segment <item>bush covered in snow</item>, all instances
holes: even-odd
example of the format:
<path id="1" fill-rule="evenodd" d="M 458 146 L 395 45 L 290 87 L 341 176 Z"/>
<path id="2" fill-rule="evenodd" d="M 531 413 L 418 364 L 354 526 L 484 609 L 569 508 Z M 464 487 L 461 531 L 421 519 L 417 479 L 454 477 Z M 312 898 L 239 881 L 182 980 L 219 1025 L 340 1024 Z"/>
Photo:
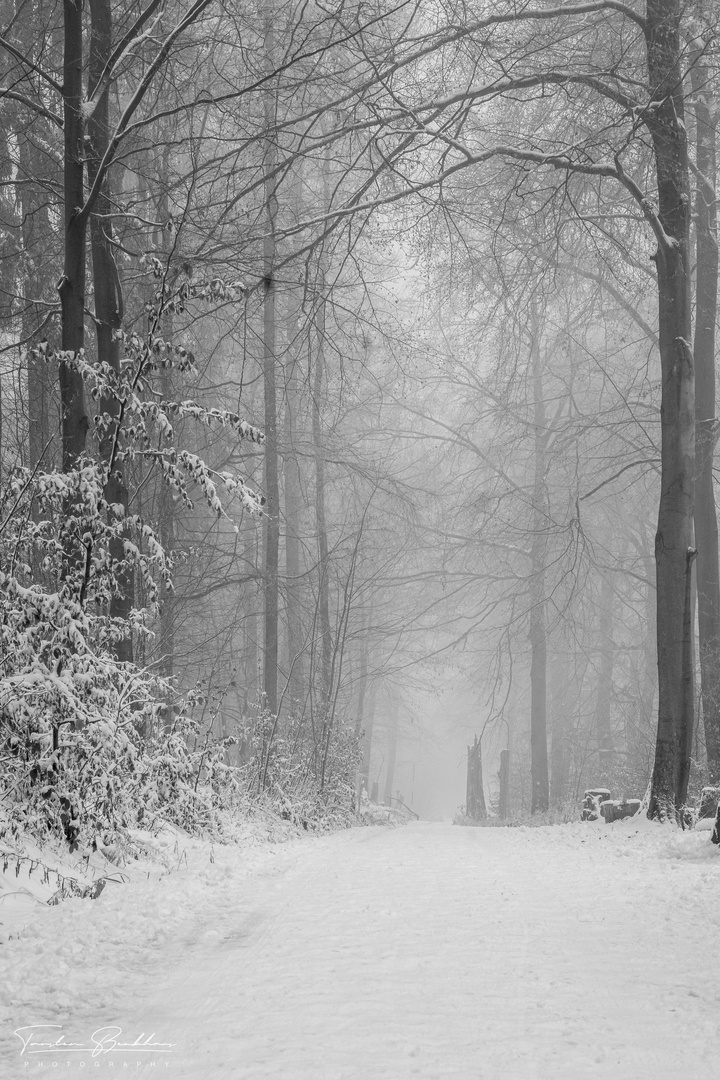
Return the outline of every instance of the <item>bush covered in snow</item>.
<path id="1" fill-rule="evenodd" d="M 173 425 L 177 418 L 225 428 L 236 438 L 261 443 L 264 435 L 234 413 L 144 393 L 154 371 L 173 366 L 181 372 L 192 369 L 192 355 L 162 338 L 162 311 L 176 311 L 179 299 L 159 285 L 147 335 L 123 335 L 124 357 L 118 367 L 90 362 L 83 353 L 59 353 L 44 342 L 34 347 L 36 361 L 74 369 L 97 406 L 94 428 L 85 452 L 60 470 L 16 467 L 5 478 L 0 494 L 0 831 L 62 838 L 71 848 L 110 844 L 121 829 L 168 820 L 190 831 L 220 829 L 218 813 L 262 805 L 307 828 L 348 823 L 353 815 L 353 782 L 357 759 L 357 738 L 338 721 L 312 720 L 312 733 L 301 719 L 279 721 L 259 707 L 242 730 L 222 739 L 214 734 L 212 711 L 198 692 L 180 697 L 173 684 L 128 659 L 127 643 L 149 636 L 161 593 L 172 588 L 172 555 L 164 550 L 157 529 L 116 499 L 126 469 L 153 470 L 188 510 L 198 492 L 212 515 L 225 515 L 220 489 L 231 491 L 242 510 L 259 514 L 263 500 L 236 474 L 213 472 L 200 457 L 177 445 Z"/>
<path id="2" fill-rule="evenodd" d="M 222 740 L 212 736 L 212 718 L 196 719 L 204 702 L 199 693 L 179 698 L 171 683 L 114 656 L 114 644 L 127 629 L 106 614 L 110 596 L 129 563 L 147 575 L 145 594 L 155 601 L 159 580 L 169 579 L 169 567 L 156 541 L 149 559 L 138 545 L 128 544 L 129 557 L 124 567 L 113 563 L 107 549 L 113 529 L 106 524 L 100 469 L 84 462 L 72 477 L 31 476 L 19 470 L 5 492 L 6 519 L 1 548 L 0 587 L 2 667 L 0 671 L 0 827 L 4 832 L 63 837 L 71 847 L 111 843 L 117 830 L 131 826 L 152 827 L 157 820 L 168 820 L 191 832 L 218 828 L 218 810 L 246 810 L 253 803 L 272 808 L 288 820 L 310 827 L 348 824 L 353 814 L 353 781 L 357 760 L 357 740 L 341 726 L 319 746 L 298 719 L 278 725 L 276 719 L 259 709 L 236 738 Z M 87 558 L 64 559 L 70 529 L 86 548 Z M 146 633 L 147 609 L 132 611 L 134 634 Z M 244 744 L 243 757 L 232 764 L 231 743 Z"/>
<path id="3" fill-rule="evenodd" d="M 15 468 L 0 495 L 0 811 L 3 831 L 62 836 L 70 846 L 104 841 L 118 828 L 162 816 L 191 829 L 211 823 L 212 811 L 233 787 L 224 776 L 220 784 L 212 771 L 218 754 L 205 748 L 202 757 L 192 748 L 197 739 L 191 701 L 178 701 L 172 686 L 136 665 L 118 660 L 118 643 L 129 635 L 144 636 L 162 587 L 170 588 L 171 565 L 151 526 L 107 502 L 109 462 L 87 456 L 65 473 Z M 131 609 L 124 619 L 110 617 L 114 600 L 131 574 L 141 581 L 145 607 Z M 199 466 L 193 475 L 213 505 L 217 495 Z M 185 493 L 183 476 L 163 458 L 164 474 Z M 107 381 L 96 372 L 101 394 L 109 393 Z M 145 430 L 135 425 L 135 440 Z"/>
<path id="4" fill-rule="evenodd" d="M 274 716 L 258 706 L 245 721 L 239 740 L 243 748 L 242 762 L 233 770 L 250 802 L 277 812 L 284 819 L 308 829 L 342 828 L 353 822 L 355 814 L 355 778 L 360 759 L 359 742 L 354 730 L 336 718 L 332 731 L 326 730 L 324 739 L 318 739 L 310 723 L 293 712 L 280 724 Z"/>
<path id="5" fill-rule="evenodd" d="M 132 825 L 150 826 L 158 816 L 191 830 L 212 825 L 213 811 L 233 800 L 237 787 L 218 766 L 225 747 L 214 745 L 197 750 L 198 723 L 192 719 L 193 699 L 178 700 L 171 685 L 132 664 L 117 662 L 109 646 L 114 632 L 105 617 L 93 615 L 62 588 L 51 594 L 39 586 L 19 587 L 17 578 L 5 573 L 0 576 L 0 598 L 3 609 L 2 639 L 4 660 L 0 688 L 1 830 L 63 837 L 73 850 L 78 844 L 109 843 L 117 830 Z"/>

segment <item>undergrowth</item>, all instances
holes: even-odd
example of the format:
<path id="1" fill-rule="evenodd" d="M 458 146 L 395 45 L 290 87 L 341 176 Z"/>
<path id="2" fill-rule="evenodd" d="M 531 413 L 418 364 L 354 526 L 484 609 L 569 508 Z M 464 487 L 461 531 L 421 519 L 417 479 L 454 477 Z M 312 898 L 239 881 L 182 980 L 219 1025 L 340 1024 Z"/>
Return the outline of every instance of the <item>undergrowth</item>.
<path id="1" fill-rule="evenodd" d="M 243 816 L 260 807 L 308 830 L 351 824 L 358 739 L 341 719 L 328 714 L 308 731 L 301 718 L 279 720 L 259 707 L 241 730 L 226 738 L 217 737 L 201 691 L 180 695 L 173 683 L 129 660 L 133 645 L 150 636 L 161 593 L 172 590 L 172 553 L 162 547 L 159 528 L 112 499 L 124 469 L 140 461 L 189 511 L 198 492 L 213 515 L 226 515 L 217 488 L 232 492 L 243 511 L 260 515 L 263 499 L 236 474 L 214 472 L 199 457 L 178 446 L 172 421 L 179 418 L 226 429 L 229 437 L 261 444 L 265 436 L 236 414 L 183 401 L 167 402 L 144 392 L 156 371 L 174 366 L 179 374 L 191 369 L 193 357 L 161 336 L 163 311 L 176 310 L 179 300 L 161 285 L 147 335 L 123 334 L 124 358 L 119 370 L 90 362 L 84 354 L 55 351 L 45 342 L 32 348 L 36 361 L 78 372 L 98 411 L 86 450 L 61 470 L 18 466 L 4 474 L 0 494 L 0 836 L 10 843 L 26 835 L 40 841 L 59 841 L 81 853 L 112 848 L 132 829 L 154 830 L 167 821 L 191 834 L 203 832 L 223 839 L 228 815 Z M 142 594 L 143 607 L 128 602 Z"/>

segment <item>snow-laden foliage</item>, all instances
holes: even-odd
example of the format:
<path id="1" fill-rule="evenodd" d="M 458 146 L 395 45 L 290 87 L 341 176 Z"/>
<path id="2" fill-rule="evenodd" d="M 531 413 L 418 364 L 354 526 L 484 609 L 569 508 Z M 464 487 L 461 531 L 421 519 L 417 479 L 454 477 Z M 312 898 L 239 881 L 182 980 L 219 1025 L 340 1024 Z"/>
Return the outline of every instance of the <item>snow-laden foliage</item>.
<path id="1" fill-rule="evenodd" d="M 111 648 L 120 630 L 107 616 L 93 613 L 63 582 L 54 593 L 39 585 L 23 586 L 16 575 L 5 570 L 0 575 L 3 656 L 0 683 L 0 756 L 2 760 L 2 806 L 5 831 L 64 837 L 70 845 L 111 843 L 117 830 L 133 825 L 151 826 L 159 816 L 191 830 L 212 825 L 214 810 L 232 799 L 232 785 L 225 774 L 218 779 L 214 768 L 222 747 L 195 749 L 199 725 L 192 719 L 193 700 L 178 701 L 171 685 L 134 665 L 116 661 Z M 135 612 L 136 626 L 143 633 L 143 613 Z M 97 590 L 90 587 L 85 595 L 97 598 Z"/>
<path id="2" fill-rule="evenodd" d="M 4 492 L 0 568 L 0 749 L 4 829 L 62 836 L 74 847 L 79 843 L 108 843 L 115 830 L 133 824 L 150 824 L 159 814 L 190 830 L 212 824 L 213 808 L 222 804 L 231 786 L 225 776 L 218 782 L 213 770 L 219 752 L 206 746 L 202 755 L 193 748 L 199 734 L 192 716 L 194 701 L 179 701 L 171 685 L 133 664 L 118 662 L 113 649 L 128 632 L 128 624 L 107 614 L 111 598 L 128 571 L 142 577 L 151 606 L 162 586 L 171 587 L 170 567 L 153 529 L 135 518 L 117 519 L 104 500 L 102 466 L 84 460 L 72 474 L 29 474 L 21 469 L 11 480 Z M 146 633 L 150 610 L 133 610 L 129 618 L 135 637 Z M 111 558 L 110 542 L 122 537 L 124 559 Z"/>
<path id="3" fill-rule="evenodd" d="M 242 791 L 239 779 L 220 767 L 225 746 L 201 741 L 192 698 L 180 701 L 172 685 L 133 663 L 118 660 L 118 644 L 131 634 L 136 641 L 148 632 L 161 590 L 172 589 L 172 565 L 154 526 L 111 499 L 111 481 L 128 462 L 141 456 L 189 507 L 197 490 L 214 513 L 225 514 L 218 488 L 233 492 L 244 510 L 258 512 L 263 500 L 237 475 L 214 473 L 201 458 L 176 445 L 170 416 L 191 417 L 201 423 L 222 425 L 236 438 L 262 442 L 262 434 L 234 413 L 203 408 L 190 401 L 164 402 L 142 397 L 150 374 L 158 364 L 190 365 L 188 355 L 150 332 L 146 338 L 124 336 L 124 358 L 119 372 L 107 365 L 91 364 L 84 354 L 58 353 L 45 342 L 36 348 L 36 358 L 79 370 L 90 396 L 100 404 L 91 449 L 63 472 L 15 468 L 0 493 L 0 828 L 5 832 L 63 837 L 71 846 L 108 844 L 120 829 L 166 818 L 189 830 L 212 826 L 216 810 L 230 805 Z M 113 618 L 113 605 L 133 577 L 145 605 Z"/>
<path id="4" fill-rule="evenodd" d="M 331 729 L 318 727 L 292 712 L 279 726 L 275 717 L 259 707 L 247 719 L 238 739 L 242 750 L 242 761 L 237 771 L 243 778 L 243 786 L 252 800 L 270 807 L 285 819 L 308 829 L 338 828 L 348 825 L 355 819 L 355 779 L 361 756 L 358 735 L 350 725 L 338 718 Z"/>

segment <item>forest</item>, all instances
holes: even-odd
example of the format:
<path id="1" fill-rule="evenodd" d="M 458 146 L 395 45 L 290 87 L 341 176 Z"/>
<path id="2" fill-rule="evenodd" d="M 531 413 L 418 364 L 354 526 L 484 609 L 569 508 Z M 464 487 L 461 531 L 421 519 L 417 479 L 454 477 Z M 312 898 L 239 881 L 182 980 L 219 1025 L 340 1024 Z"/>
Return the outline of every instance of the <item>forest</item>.
<path id="1" fill-rule="evenodd" d="M 560 813 L 592 785 L 646 798 L 649 817 L 674 821 L 704 785 L 720 783 L 720 577 L 716 510 L 717 130 L 720 101 L 719 11 L 713 0 L 352 0 L 114 0 L 0 0 L 0 749 L 3 835 L 51 837 L 77 848 L 112 849 L 130 829 L 160 822 L 222 834 L 224 815 L 268 810 L 309 830 L 352 823 L 363 802 L 410 802 L 408 770 L 418 739 L 434 737 L 416 704 L 454 686 L 474 700 L 487 804 L 498 817 Z"/>

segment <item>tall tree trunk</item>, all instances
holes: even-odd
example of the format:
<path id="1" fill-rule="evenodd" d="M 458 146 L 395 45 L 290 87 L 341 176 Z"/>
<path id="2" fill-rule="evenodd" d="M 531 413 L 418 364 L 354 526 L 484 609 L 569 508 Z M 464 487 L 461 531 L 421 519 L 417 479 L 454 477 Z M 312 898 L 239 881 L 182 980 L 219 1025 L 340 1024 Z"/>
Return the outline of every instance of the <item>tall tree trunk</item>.
<path id="1" fill-rule="evenodd" d="M 365 726 L 365 710 L 368 680 L 369 653 L 368 642 L 368 626 L 365 618 L 362 618 L 360 628 L 360 654 L 358 664 L 358 693 L 354 732 L 357 743 L 361 745 L 364 738 Z M 356 806 L 359 807 L 362 788 L 362 758 L 358 763 L 356 781 Z"/>
<path id="2" fill-rule="evenodd" d="M 643 557 L 642 563 L 647 582 L 644 592 L 644 601 L 646 632 L 643 645 L 641 694 L 641 705 L 643 718 L 646 722 L 646 730 L 652 730 L 656 719 L 655 706 L 658 680 L 657 661 L 656 616 L 657 604 L 656 589 L 653 583 L 653 556 L 649 553 Z"/>
<path id="3" fill-rule="evenodd" d="M 549 785 L 547 739 L 547 663 L 545 573 L 547 522 L 547 496 L 545 484 L 547 435 L 540 348 L 540 328 L 539 321 L 533 309 L 531 358 L 533 386 L 534 429 L 533 531 L 531 551 L 530 610 L 531 680 L 531 813 L 546 811 L 549 806 Z"/>
<path id="4" fill-rule="evenodd" d="M 357 705 L 355 721 L 355 735 L 358 739 L 363 728 L 365 713 L 365 704 L 368 680 L 369 656 L 368 635 L 369 625 L 365 615 L 361 620 L 359 629 L 360 637 L 360 653 L 358 663 L 358 688 Z"/>
<path id="5" fill-rule="evenodd" d="M 49 365 L 42 351 L 34 347 L 48 333 L 46 304 L 56 301 L 53 260 L 45 256 L 56 244 L 56 225 L 50 216 L 47 194 L 40 185 L 25 182 L 19 184 L 16 196 L 22 215 L 22 276 L 23 306 L 21 330 L 22 341 L 26 343 L 28 432 L 27 463 L 30 469 L 49 470 L 57 466 L 59 456 L 55 438 L 59 425 L 57 411 L 57 370 Z M 27 179 L 46 175 L 49 167 L 48 160 L 40 151 L 35 139 L 23 137 L 18 139 L 21 177 Z M 50 138 L 42 121 L 25 110 L 18 110 L 17 130 L 25 123 L 29 131 L 40 129 L 44 137 Z M 32 576 L 35 583 L 45 580 L 49 586 L 48 575 L 43 571 L 44 553 L 36 547 L 31 554 Z M 41 520 L 42 513 L 39 501 L 34 498 L 31 511 L 35 523 Z"/>
<path id="6" fill-rule="evenodd" d="M 332 640 L 329 613 L 329 567 L 325 485 L 325 461 L 322 434 L 322 409 L 324 393 L 325 364 L 324 353 L 325 315 L 324 278 L 321 274 L 320 286 L 321 290 L 316 332 L 316 347 L 313 359 L 313 393 L 312 416 L 313 445 L 315 464 L 315 518 L 317 541 L 318 579 L 318 614 L 320 645 L 320 692 L 322 713 L 325 720 L 331 689 Z"/>
<path id="7" fill-rule="evenodd" d="M 716 142 L 717 110 L 710 71 L 702 56 L 695 55 L 690 68 L 692 81 L 696 127 L 696 163 L 699 174 L 695 206 L 696 252 L 696 295 L 694 349 L 696 384 L 695 416 L 696 426 L 696 496 L 694 517 L 695 541 L 698 553 L 696 566 L 702 710 L 709 776 L 712 783 L 720 782 L 720 565 L 718 547 L 718 529 L 713 477 L 713 458 L 717 435 L 715 379 L 715 332 L 717 313 L 718 269 L 717 216 L 715 188 L 717 168 Z"/>
<path id="8" fill-rule="evenodd" d="M 385 806 L 390 806 L 392 801 L 397 752 L 399 717 L 399 700 L 393 696 L 390 703 L 387 732 L 387 755 L 384 797 Z"/>
<path id="9" fill-rule="evenodd" d="M 176 642 L 175 628 L 178 605 L 173 591 L 165 588 L 160 604 L 158 649 L 160 656 L 160 671 L 167 678 L 174 678 Z M 161 481 L 158 499 L 158 525 L 160 542 L 165 553 L 172 559 L 176 541 L 176 506 L 172 487 Z M 164 147 L 160 160 L 160 172 L 158 178 L 160 193 L 157 203 L 157 219 L 161 224 L 170 220 L 169 192 L 170 174 L 170 144 Z M 162 366 L 160 373 L 160 384 L 164 401 L 173 401 L 175 396 L 172 364 Z M 175 240 L 165 227 L 155 233 L 155 248 L 164 252 L 165 258 L 169 262 Z M 162 313 L 162 332 L 164 340 L 172 343 L 174 336 L 174 318 L 172 310 L 168 307 Z"/>
<path id="10" fill-rule="evenodd" d="M 315 352 L 313 359 L 313 380 L 312 425 L 315 466 L 315 501 L 318 569 L 318 615 L 320 642 L 320 691 L 323 722 L 323 736 L 326 741 L 332 688 L 332 661 L 333 647 L 329 611 L 329 576 L 330 572 L 326 512 L 325 471 L 325 448 L 323 444 L 323 409 L 325 393 L 325 355 L 327 279 L 327 258 L 325 250 L 321 247 L 318 260 L 316 293 L 317 299 L 314 328 Z M 322 163 L 322 204 L 327 207 L 330 203 L 330 157 L 326 150 Z"/>
<path id="11" fill-rule="evenodd" d="M 646 26 L 649 82 L 653 106 L 648 119 L 654 150 L 658 189 L 657 257 L 659 313 L 659 341 L 662 377 L 661 434 L 661 491 L 655 547 L 657 591 L 657 628 L 659 695 L 658 727 L 649 816 L 661 819 L 674 818 L 685 799 L 687 735 L 694 722 L 694 697 L 691 630 L 687 607 L 687 583 L 692 564 L 688 554 L 692 543 L 695 465 L 695 387 L 691 332 L 689 234 L 691 210 L 687 138 L 684 120 L 684 87 L 679 26 L 683 8 L 682 0 L 648 0 Z"/>
<path id="12" fill-rule="evenodd" d="M 108 172 L 100 187 L 90 225 L 94 289 L 97 360 L 111 369 L 119 383 L 121 368 L 121 332 L 123 316 L 122 288 L 112 246 L 110 222 L 113 204 L 110 195 L 110 181 Z M 100 456 L 108 471 L 104 492 L 108 505 L 120 508 L 109 510 L 110 524 L 121 522 L 128 514 L 129 498 L 122 465 L 117 458 L 116 445 L 121 405 L 117 394 L 101 398 L 101 411 L 112 418 L 100 442 Z M 134 575 L 125 563 L 123 533 L 111 540 L 110 555 L 118 568 L 109 616 L 125 622 L 129 630 L 115 645 L 118 660 L 130 662 L 133 658 L 132 638 L 128 620 L 134 604 Z M 91 26 L 88 97 L 91 97 L 112 53 L 112 13 L 110 0 L 90 0 Z M 88 173 L 91 184 L 109 144 L 109 94 L 107 89 L 102 95 L 88 124 Z"/>
<path id="13" fill-rule="evenodd" d="M 296 432 L 300 405 L 298 389 L 297 361 L 292 342 L 297 332 L 297 320 L 294 315 L 288 321 L 289 329 L 289 357 L 286 367 L 285 392 L 285 422 L 283 460 L 285 547 L 285 599 L 287 614 L 288 667 L 288 687 L 290 700 L 296 710 L 301 710 L 304 696 L 304 675 L 303 630 L 301 608 L 302 593 L 301 572 L 301 524 L 302 502 L 300 467 L 296 444 Z"/>
<path id="14" fill-rule="evenodd" d="M 362 758 L 360 768 L 360 789 L 364 788 L 370 795 L 370 772 L 373 742 L 375 715 L 375 707 L 377 692 L 377 686 L 373 682 L 369 698 L 364 711 L 364 723 L 362 743 Z"/>
<path id="15" fill-rule="evenodd" d="M 84 124 L 81 110 L 83 97 L 83 33 L 81 0 L 64 0 L 64 49 L 63 72 L 64 128 L 64 266 L 59 288 L 62 327 L 61 342 L 63 351 L 78 353 L 84 346 L 85 277 L 87 217 L 80 212 L 84 205 Z M 59 373 L 62 411 L 62 466 L 64 472 L 70 472 L 85 449 L 88 428 L 83 381 L 78 371 L 63 361 Z"/>
<path id="16" fill-rule="evenodd" d="M 598 783 L 608 786 L 615 759 L 611 718 L 611 708 L 615 654 L 615 647 L 613 637 L 613 590 L 609 576 L 605 575 L 602 579 L 600 594 L 600 608 L 598 625 L 599 647 L 600 652 L 597 670 L 597 684 L 593 724 L 598 750 Z"/>
<path id="17" fill-rule="evenodd" d="M 246 586 L 248 593 L 252 590 L 252 595 L 246 595 L 247 612 L 243 620 L 244 660 L 245 664 L 244 673 L 246 689 L 245 700 L 245 713 L 249 713 L 253 705 L 261 700 L 263 688 L 262 637 L 262 613 L 264 602 L 264 581 L 261 588 L 256 588 L 252 583 Z M 245 545 L 244 564 L 249 567 L 259 567 L 261 561 L 260 544 L 257 530 L 251 525 Z"/>
<path id="18" fill-rule="evenodd" d="M 18 196 L 22 214 L 23 282 L 24 303 L 22 321 L 22 339 L 31 345 L 33 340 L 45 327 L 46 312 L 43 307 L 30 303 L 31 299 L 48 302 L 52 296 L 51 260 L 45 259 L 43 253 L 52 241 L 54 227 L 51 221 L 45 192 L 31 183 L 19 184 Z M 31 348 L 27 349 L 28 435 L 28 465 L 32 469 L 41 464 L 50 469 L 53 459 L 51 444 L 52 374 L 44 358 Z M 20 138 L 18 144 L 23 177 L 39 177 L 48 166 L 32 139 Z M 20 119 L 31 119 L 20 111 Z"/>
<path id="19" fill-rule="evenodd" d="M 510 748 L 505 748 L 501 750 L 500 758 L 498 814 L 501 820 L 507 819 L 509 812 L 509 792 L 510 770 Z"/>
<path id="20" fill-rule="evenodd" d="M 577 698 L 572 692 L 572 666 L 567 655 L 559 656 L 550 668 L 551 738 L 550 763 L 550 787 L 551 803 L 556 806 L 560 806 L 568 796 L 568 789 L 570 758 L 570 720 Z"/>
<path id="21" fill-rule="evenodd" d="M 264 116 L 267 135 L 264 194 L 267 233 L 264 244 L 263 351 L 264 426 L 265 430 L 264 481 L 266 503 L 263 533 L 264 624 L 263 631 L 263 689 L 266 707 L 270 714 L 277 715 L 278 701 L 279 543 L 280 536 L 276 382 L 276 332 L 275 229 L 277 210 L 276 180 L 273 173 L 277 158 L 275 135 L 277 96 L 273 89 L 268 89 L 264 96 Z M 274 45 L 272 3 L 265 13 L 265 44 L 268 66 L 272 69 Z"/>

